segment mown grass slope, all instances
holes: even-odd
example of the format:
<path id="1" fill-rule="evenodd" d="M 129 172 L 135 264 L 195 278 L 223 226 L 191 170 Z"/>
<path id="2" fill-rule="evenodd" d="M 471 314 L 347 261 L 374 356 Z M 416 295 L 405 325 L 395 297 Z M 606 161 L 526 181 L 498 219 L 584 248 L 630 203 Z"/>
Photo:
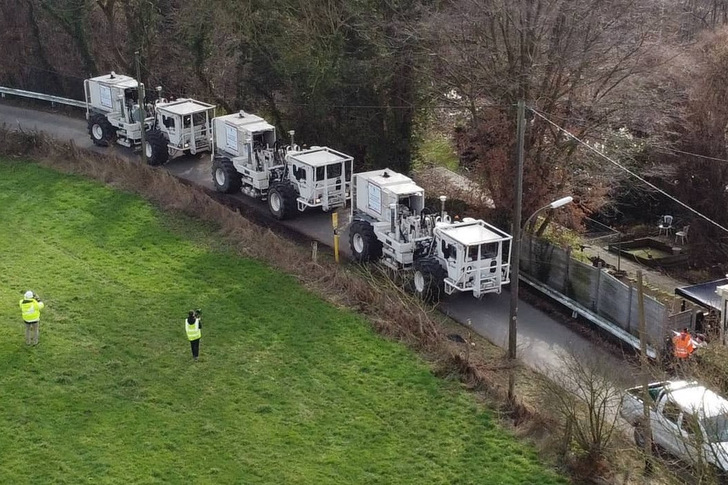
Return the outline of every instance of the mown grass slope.
<path id="1" fill-rule="evenodd" d="M 294 279 L 257 262 L 237 256 L 216 241 L 213 229 L 178 216 L 162 213 L 139 198 L 28 163 L 0 160 L 0 249 L 0 312 L 3 336 L 0 347 L 0 467 L 3 483 L 344 483 L 431 484 L 435 483 L 546 484 L 565 481 L 539 463 L 533 451 L 515 440 L 456 383 L 434 378 L 423 361 L 402 345 L 382 339 L 359 316 L 333 307 L 298 285 Z M 18 304 L 21 290 L 34 289 L 45 301 L 39 347 L 26 348 Z M 196 306 L 204 309 L 201 361 L 193 364 L 182 322 L 187 310 Z"/>

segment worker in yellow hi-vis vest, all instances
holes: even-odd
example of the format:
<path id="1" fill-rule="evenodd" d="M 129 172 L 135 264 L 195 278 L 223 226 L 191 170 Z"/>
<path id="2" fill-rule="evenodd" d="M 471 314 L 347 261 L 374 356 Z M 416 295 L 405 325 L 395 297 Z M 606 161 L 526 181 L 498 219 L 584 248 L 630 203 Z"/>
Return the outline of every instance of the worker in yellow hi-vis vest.
<path id="1" fill-rule="evenodd" d="M 27 345 L 37 345 L 39 341 L 39 333 L 40 311 L 44 308 L 44 304 L 33 292 L 29 290 L 25 292 L 24 297 L 19 303 L 23 320 L 25 324 L 25 336 Z"/>
<path id="2" fill-rule="evenodd" d="M 201 337 L 201 310 L 190 310 L 184 324 L 187 337 L 191 345 L 191 349 L 194 361 L 198 361 L 199 351 L 199 345 Z"/>

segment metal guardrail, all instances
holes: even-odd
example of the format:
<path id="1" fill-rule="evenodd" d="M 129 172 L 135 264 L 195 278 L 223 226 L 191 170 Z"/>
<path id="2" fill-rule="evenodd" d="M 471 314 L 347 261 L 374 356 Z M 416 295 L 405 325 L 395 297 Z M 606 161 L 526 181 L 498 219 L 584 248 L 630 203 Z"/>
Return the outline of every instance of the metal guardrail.
<path id="1" fill-rule="evenodd" d="M 60 104 L 82 108 L 86 108 L 86 103 L 83 101 L 65 98 L 41 93 L 37 93 L 18 89 L 4 87 L 0 86 L 0 97 L 4 98 L 7 94 L 15 96 L 36 99 L 50 102 L 52 104 Z"/>
<path id="2" fill-rule="evenodd" d="M 585 307 L 535 280 L 526 276 L 521 274 L 519 279 L 544 294 L 557 301 L 582 317 L 588 320 L 605 331 L 611 334 L 632 347 L 639 352 L 640 348 L 640 340 L 621 328 L 598 315 L 595 314 Z M 647 344 L 647 356 L 653 359 L 657 358 L 657 352 L 654 346 Z"/>

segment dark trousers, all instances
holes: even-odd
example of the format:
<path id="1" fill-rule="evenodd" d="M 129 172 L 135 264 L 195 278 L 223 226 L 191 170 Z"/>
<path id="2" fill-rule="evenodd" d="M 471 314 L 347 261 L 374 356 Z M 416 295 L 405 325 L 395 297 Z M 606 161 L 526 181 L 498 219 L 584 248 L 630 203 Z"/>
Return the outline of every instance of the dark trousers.
<path id="1" fill-rule="evenodd" d="M 198 357 L 199 353 L 199 347 L 200 339 L 198 339 L 190 341 L 192 354 L 195 359 Z"/>

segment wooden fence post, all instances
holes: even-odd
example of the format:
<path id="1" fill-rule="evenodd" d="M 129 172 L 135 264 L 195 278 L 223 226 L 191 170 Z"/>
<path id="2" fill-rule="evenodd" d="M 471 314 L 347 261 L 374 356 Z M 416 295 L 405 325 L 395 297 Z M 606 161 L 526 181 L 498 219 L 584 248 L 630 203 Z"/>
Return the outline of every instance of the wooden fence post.
<path id="1" fill-rule="evenodd" d="M 594 305 L 593 309 L 595 313 L 599 314 L 600 290 L 600 286 L 602 274 L 602 272 L 601 268 L 597 267 L 597 273 L 596 292 Z"/>
<path id="2" fill-rule="evenodd" d="M 564 295 L 568 296 L 567 289 L 569 285 L 569 274 L 571 263 L 571 247 L 569 246 L 566 250 L 566 261 L 564 281 L 562 292 Z"/>
<path id="3" fill-rule="evenodd" d="M 628 333 L 631 333 L 631 321 L 632 309 L 633 289 L 629 282 L 627 284 L 628 296 L 627 315 L 627 319 L 626 324 Z"/>

